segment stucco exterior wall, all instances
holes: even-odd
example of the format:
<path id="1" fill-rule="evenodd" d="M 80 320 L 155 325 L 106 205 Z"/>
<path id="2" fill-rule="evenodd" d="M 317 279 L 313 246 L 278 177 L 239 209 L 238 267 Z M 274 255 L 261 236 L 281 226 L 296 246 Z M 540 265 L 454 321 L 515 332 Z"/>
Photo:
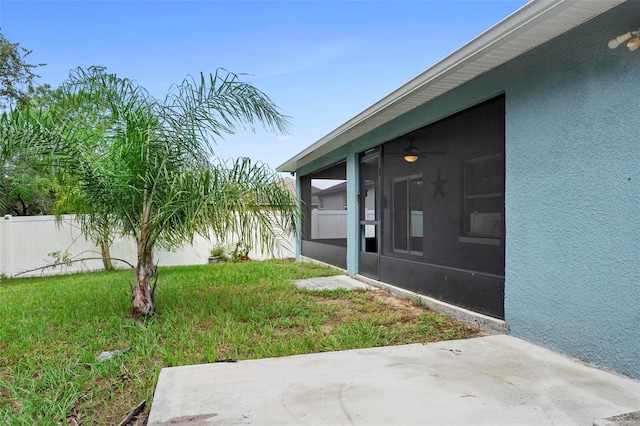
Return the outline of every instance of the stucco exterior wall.
<path id="1" fill-rule="evenodd" d="M 640 52 L 630 52 L 623 46 L 611 51 L 607 46 L 608 39 L 640 26 L 640 2 L 631 1 L 508 64 L 505 70 L 511 77 L 507 86 L 506 183 L 506 320 L 512 334 L 636 377 L 640 377 L 640 114 Z"/>
<path id="2" fill-rule="evenodd" d="M 299 169 L 298 177 L 348 158 L 348 208 L 352 233 L 347 254 L 348 272 L 353 275 L 357 270 L 357 181 L 356 154 L 501 94 L 506 97 L 506 167 L 505 214 L 506 224 L 505 317 L 511 334 L 640 379 L 640 113 L 640 51 L 630 52 L 623 45 L 615 50 L 608 49 L 607 43 L 611 38 L 640 26 L 640 1 L 631 0 L 571 31 L 370 132 L 335 151 Z"/>

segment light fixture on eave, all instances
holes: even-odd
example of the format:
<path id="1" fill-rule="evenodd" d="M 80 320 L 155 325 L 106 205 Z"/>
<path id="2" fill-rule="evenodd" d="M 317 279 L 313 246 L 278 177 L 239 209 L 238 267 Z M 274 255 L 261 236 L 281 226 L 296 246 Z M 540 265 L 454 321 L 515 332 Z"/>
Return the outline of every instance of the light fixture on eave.
<path id="1" fill-rule="evenodd" d="M 409 143 L 408 147 L 404 149 L 404 160 L 410 163 L 412 163 L 418 160 L 420 151 L 413 144 L 415 137 L 411 135 L 408 139 Z"/>
<path id="2" fill-rule="evenodd" d="M 628 41 L 627 46 L 630 51 L 634 51 L 640 47 L 640 29 L 635 31 L 630 31 L 612 39 L 608 42 L 608 46 L 610 49 L 614 49 L 624 42 Z"/>

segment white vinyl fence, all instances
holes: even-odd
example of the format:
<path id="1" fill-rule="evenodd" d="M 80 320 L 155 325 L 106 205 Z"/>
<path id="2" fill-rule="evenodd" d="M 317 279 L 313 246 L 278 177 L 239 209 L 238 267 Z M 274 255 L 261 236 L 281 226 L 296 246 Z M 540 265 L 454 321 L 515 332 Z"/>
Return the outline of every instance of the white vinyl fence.
<path id="1" fill-rule="evenodd" d="M 311 239 L 318 239 L 346 238 L 347 232 L 347 210 L 323 210 L 313 209 L 311 212 Z"/>
<path id="2" fill-rule="evenodd" d="M 73 215 L 65 216 L 59 224 L 53 216 L 13 217 L 8 215 L 0 219 L 0 275 L 10 277 L 18 275 L 25 276 L 51 275 L 103 269 L 102 259 L 89 260 L 37 271 L 24 272 L 55 263 L 55 253 L 66 254 L 70 260 L 92 257 L 101 257 L 100 249 L 92 242 L 85 239 Z M 231 237 L 224 241 L 212 241 L 197 235 L 192 244 L 186 244 L 179 248 L 171 251 L 158 249 L 155 253 L 155 261 L 161 266 L 206 264 L 212 247 L 219 243 L 233 249 L 235 240 Z M 136 262 L 136 247 L 135 240 L 129 237 L 115 239 L 110 249 L 112 258 L 121 258 L 132 264 Z M 275 251 L 277 258 L 295 257 L 295 245 L 293 237 L 288 237 Z M 261 260 L 274 257 L 252 248 L 249 254 L 250 259 Z M 113 265 L 117 268 L 128 268 L 125 263 L 114 261 Z"/>

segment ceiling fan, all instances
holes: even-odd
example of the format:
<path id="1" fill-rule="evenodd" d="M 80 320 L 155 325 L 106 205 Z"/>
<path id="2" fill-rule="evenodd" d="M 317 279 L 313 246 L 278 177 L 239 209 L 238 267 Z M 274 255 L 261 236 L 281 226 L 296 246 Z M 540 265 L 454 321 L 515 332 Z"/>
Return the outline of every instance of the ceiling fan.
<path id="1" fill-rule="evenodd" d="M 410 144 L 400 152 L 385 152 L 386 154 L 399 155 L 403 155 L 404 160 L 410 163 L 417 161 L 421 157 L 431 156 L 436 155 L 443 155 L 446 153 L 443 151 L 420 151 L 414 144 L 415 139 L 415 135 L 411 134 L 407 139 Z"/>

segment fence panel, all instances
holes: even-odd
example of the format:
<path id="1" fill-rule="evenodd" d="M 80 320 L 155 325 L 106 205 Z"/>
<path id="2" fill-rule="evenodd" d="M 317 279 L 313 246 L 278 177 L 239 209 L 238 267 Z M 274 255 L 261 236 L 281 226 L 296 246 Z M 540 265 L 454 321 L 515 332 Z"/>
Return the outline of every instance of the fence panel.
<path id="1" fill-rule="evenodd" d="M 59 257 L 65 254 L 71 260 L 89 257 L 101 257 L 100 248 L 84 237 L 73 215 L 64 216 L 61 222 L 57 223 L 53 216 L 14 217 L 7 215 L 0 222 L 0 274 L 10 277 L 19 274 L 23 276 L 56 275 L 55 274 L 100 270 L 103 266 L 101 259 L 83 261 L 53 268 L 28 272 L 27 271 L 54 263 L 56 259 L 55 252 L 59 253 Z M 189 265 L 207 263 L 210 250 L 220 240 L 210 240 L 201 236 L 196 236 L 192 244 L 186 244 L 174 250 L 169 251 L 158 249 L 155 253 L 155 259 L 160 266 Z M 123 259 L 135 265 L 136 255 L 136 241 L 130 237 L 120 237 L 115 239 L 110 249 L 112 257 Z M 296 245 L 292 236 L 281 242 L 281 247 L 275 251 L 274 256 L 252 248 L 249 255 L 252 259 L 263 260 L 274 257 L 281 258 L 294 257 Z M 228 236 L 220 243 L 232 248 L 235 240 L 232 236 Z M 126 267 L 126 263 L 114 262 L 116 268 Z"/>

